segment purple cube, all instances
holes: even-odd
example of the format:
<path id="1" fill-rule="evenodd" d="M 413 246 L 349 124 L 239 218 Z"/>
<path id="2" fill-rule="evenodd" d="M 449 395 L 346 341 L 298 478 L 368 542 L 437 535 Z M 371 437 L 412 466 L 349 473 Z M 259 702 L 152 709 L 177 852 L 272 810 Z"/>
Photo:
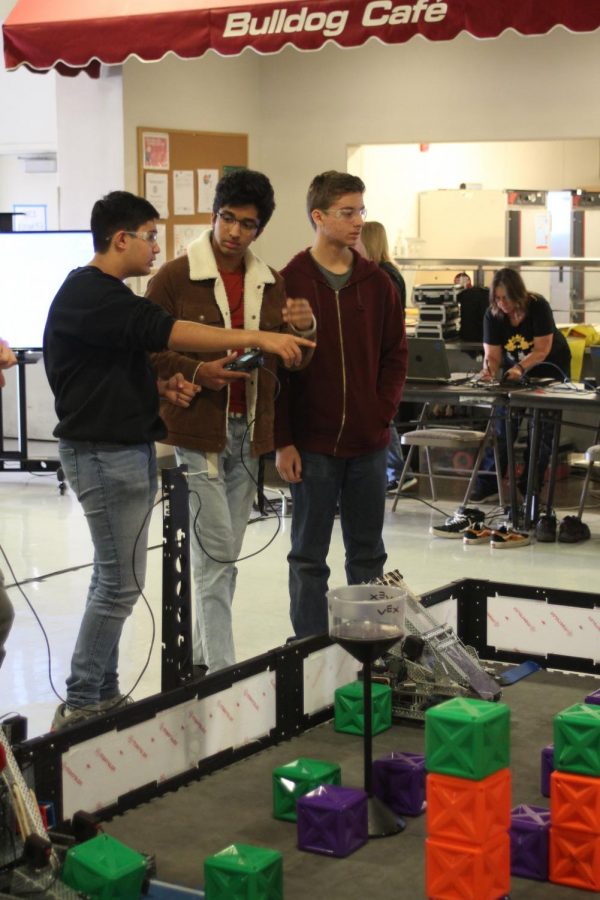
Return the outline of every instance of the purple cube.
<path id="1" fill-rule="evenodd" d="M 345 857 L 364 845 L 368 839 L 368 816 L 367 795 L 364 790 L 326 784 L 318 787 L 298 799 L 297 804 L 297 829 L 299 849 L 337 857 Z"/>
<path id="2" fill-rule="evenodd" d="M 408 752 L 393 752 L 374 761 L 373 766 L 373 793 L 388 806 L 396 814 L 410 815 L 415 816 L 419 815 L 425 810 L 425 762 L 423 754 Z"/>
<path id="3" fill-rule="evenodd" d="M 600 705 L 600 689 L 599 689 L 586 696 L 584 702 L 588 704 L 593 704 Z"/>
<path id="4" fill-rule="evenodd" d="M 511 874 L 520 877 L 544 881 L 548 879 L 549 833 L 550 829 L 550 810 L 541 807 L 523 804 L 512 809 L 511 814 L 510 843 L 511 865 Z"/>
<path id="5" fill-rule="evenodd" d="M 543 796 L 549 798 L 550 796 L 550 777 L 554 769 L 554 747 L 552 743 L 541 750 L 541 770 L 540 791 Z"/>

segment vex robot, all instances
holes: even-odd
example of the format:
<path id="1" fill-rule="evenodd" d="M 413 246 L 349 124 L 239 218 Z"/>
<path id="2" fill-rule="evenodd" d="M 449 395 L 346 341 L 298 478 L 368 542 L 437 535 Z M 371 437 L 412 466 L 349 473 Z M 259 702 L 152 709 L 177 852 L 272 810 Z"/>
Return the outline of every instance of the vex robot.
<path id="1" fill-rule="evenodd" d="M 402 588 L 406 593 L 406 611 L 405 616 L 406 636 L 389 650 L 374 667 L 373 680 L 389 684 L 392 689 L 392 713 L 395 719 L 424 720 L 426 709 L 455 696 L 472 697 L 497 702 L 503 693 L 496 679 L 483 667 L 475 650 L 463 644 L 449 624 L 439 624 L 407 586 L 397 569 L 372 582 Z"/>

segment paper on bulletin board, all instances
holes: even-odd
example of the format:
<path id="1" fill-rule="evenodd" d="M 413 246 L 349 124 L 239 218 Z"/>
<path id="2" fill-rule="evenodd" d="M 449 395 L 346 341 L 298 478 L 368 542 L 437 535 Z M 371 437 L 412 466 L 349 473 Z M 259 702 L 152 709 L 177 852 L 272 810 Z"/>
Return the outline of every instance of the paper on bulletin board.
<path id="1" fill-rule="evenodd" d="M 218 169 L 198 169 L 198 213 L 212 213 L 216 187 L 218 180 L 219 173 Z"/>
<path id="2" fill-rule="evenodd" d="M 173 197 L 174 215 L 194 215 L 194 191 L 193 170 L 173 170 Z"/>
<path id="3" fill-rule="evenodd" d="M 154 205 L 158 212 L 161 219 L 166 219 L 169 217 L 168 200 L 168 177 L 167 173 L 145 172 L 145 198 Z"/>
<path id="4" fill-rule="evenodd" d="M 165 133 L 144 132 L 142 135 L 143 155 L 143 167 L 146 169 L 152 169 L 169 170 L 169 135 Z"/>
<path id="5" fill-rule="evenodd" d="M 209 227 L 208 224 L 192 225 L 194 224 L 177 224 L 173 226 L 173 256 L 177 257 L 185 254 L 188 246 L 192 241 L 196 239 Z"/>

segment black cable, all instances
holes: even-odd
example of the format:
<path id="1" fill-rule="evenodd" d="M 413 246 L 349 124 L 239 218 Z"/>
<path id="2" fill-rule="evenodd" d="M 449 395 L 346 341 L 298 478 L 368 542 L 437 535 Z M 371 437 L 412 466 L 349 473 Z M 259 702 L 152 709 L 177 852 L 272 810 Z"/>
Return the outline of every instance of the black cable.
<path id="1" fill-rule="evenodd" d="M 149 509 L 144 518 L 135 540 L 132 553 L 132 570 L 137 588 L 147 607 L 150 615 L 152 626 L 152 635 L 147 660 L 132 688 L 126 693 L 115 699 L 115 705 L 108 707 L 102 711 L 107 712 L 122 704 L 124 699 L 129 697 L 135 689 L 148 668 L 155 639 L 156 629 L 155 619 L 147 599 L 139 583 L 135 569 L 135 556 L 139 540 L 144 529 L 148 518 L 156 506 L 163 502 L 162 495 Z M 13 579 L 12 587 L 17 587 L 37 622 L 42 633 L 46 647 L 48 662 L 48 679 L 52 691 L 61 703 L 67 702 L 56 689 L 52 675 L 52 655 L 48 635 L 38 614 L 22 587 L 25 582 L 18 581 L 2 544 L 0 544 L 0 550 Z M 79 568 L 93 566 L 93 562 L 76 568 L 62 571 L 75 571 Z M 36 581 L 40 580 L 39 576 L 31 580 Z M 10 713 L 5 713 L 0 718 L 4 718 Z M 73 708 L 85 708 L 85 706 Z"/>

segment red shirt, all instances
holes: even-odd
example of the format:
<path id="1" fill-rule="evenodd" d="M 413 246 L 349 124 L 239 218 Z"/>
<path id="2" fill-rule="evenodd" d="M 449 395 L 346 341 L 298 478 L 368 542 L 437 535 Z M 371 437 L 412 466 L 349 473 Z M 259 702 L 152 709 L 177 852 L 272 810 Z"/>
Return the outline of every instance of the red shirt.
<path id="1" fill-rule="evenodd" d="M 234 272 L 227 272 L 219 271 L 224 283 L 230 310 L 232 328 L 242 328 L 244 324 L 244 269 L 242 268 Z M 245 380 L 241 379 L 230 383 L 230 398 L 229 411 L 236 413 L 246 413 Z"/>

